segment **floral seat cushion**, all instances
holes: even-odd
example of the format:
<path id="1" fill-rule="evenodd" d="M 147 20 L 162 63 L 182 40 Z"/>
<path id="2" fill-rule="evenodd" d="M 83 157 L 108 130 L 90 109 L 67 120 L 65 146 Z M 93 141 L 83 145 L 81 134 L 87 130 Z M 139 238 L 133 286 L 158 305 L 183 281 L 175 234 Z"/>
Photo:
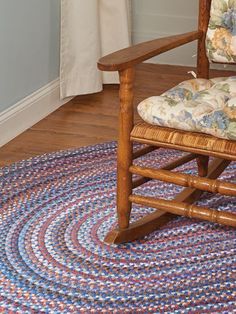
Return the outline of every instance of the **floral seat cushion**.
<path id="1" fill-rule="evenodd" d="M 208 56 L 209 60 L 215 62 L 232 63 L 236 63 L 236 0 L 212 0 L 211 6 L 210 19 L 206 39 L 206 49 Z"/>
<path id="2" fill-rule="evenodd" d="M 138 106 L 138 112 L 142 119 L 148 123 L 156 125 L 174 128 L 189 131 L 206 133 L 221 138 L 236 140 L 236 77 L 218 78 L 209 80 L 205 79 L 196 79 L 188 80 L 183 82 L 159 96 L 153 96 L 142 101 Z"/>

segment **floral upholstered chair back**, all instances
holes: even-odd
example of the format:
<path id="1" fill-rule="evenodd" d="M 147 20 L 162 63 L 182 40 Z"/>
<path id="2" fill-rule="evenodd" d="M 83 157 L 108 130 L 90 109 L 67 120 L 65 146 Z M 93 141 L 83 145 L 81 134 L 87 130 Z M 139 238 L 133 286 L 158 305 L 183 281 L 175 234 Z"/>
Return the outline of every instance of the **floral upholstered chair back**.
<path id="1" fill-rule="evenodd" d="M 210 19 L 208 29 L 206 41 L 206 48 L 209 60 L 214 62 L 231 63 L 236 63 L 236 0 L 212 0 L 211 7 Z"/>

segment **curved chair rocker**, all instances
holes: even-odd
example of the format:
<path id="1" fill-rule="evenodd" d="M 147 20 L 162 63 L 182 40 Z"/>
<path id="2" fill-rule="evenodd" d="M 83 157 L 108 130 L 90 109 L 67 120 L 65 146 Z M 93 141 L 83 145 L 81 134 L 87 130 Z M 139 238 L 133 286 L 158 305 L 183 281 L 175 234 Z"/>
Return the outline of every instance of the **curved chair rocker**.
<path id="1" fill-rule="evenodd" d="M 98 66 L 101 71 L 119 71 L 120 83 L 120 101 L 118 151 L 117 182 L 117 204 L 118 228 L 109 232 L 104 241 L 108 243 L 119 243 L 131 241 L 143 237 L 169 221 L 179 215 L 206 220 L 225 225 L 236 227 L 236 214 L 198 206 L 192 205 L 201 195 L 205 191 L 227 195 L 236 196 L 236 184 L 216 179 L 231 162 L 236 160 L 236 77 L 209 80 L 209 57 L 213 62 L 236 63 L 236 38 L 231 33 L 236 24 L 234 20 L 236 9 L 236 1 L 228 0 L 199 0 L 199 26 L 197 31 L 155 40 L 139 44 L 119 51 L 99 59 Z M 197 75 L 198 79 L 186 81 L 174 88 L 159 96 L 148 98 L 138 105 L 138 111 L 145 122 L 134 125 L 133 116 L 133 86 L 135 66 L 147 59 L 190 42 L 198 40 Z M 186 187 L 174 200 L 167 200 L 133 194 L 131 190 L 152 179 L 156 179 Z M 172 162 L 160 169 L 141 167 L 133 165 L 132 160 L 160 147 L 184 151 L 187 155 L 176 161 Z M 129 223 L 132 203 L 153 207 L 156 211 L 133 223 Z M 173 174 L 171 170 L 196 158 L 198 169 L 198 176 L 194 176 L 177 172 Z M 133 154 L 133 142 L 149 145 Z M 132 173 L 142 177 L 132 181 Z M 219 117 L 223 117 L 224 127 L 220 126 Z M 209 157 L 213 157 L 213 161 L 209 163 Z M 178 122 L 184 118 L 184 123 Z"/>

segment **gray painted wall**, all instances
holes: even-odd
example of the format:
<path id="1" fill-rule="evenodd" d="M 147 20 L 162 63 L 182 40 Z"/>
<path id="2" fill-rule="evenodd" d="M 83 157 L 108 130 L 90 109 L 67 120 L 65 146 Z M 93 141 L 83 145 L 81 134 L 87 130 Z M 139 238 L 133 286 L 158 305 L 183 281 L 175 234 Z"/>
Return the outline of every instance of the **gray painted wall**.
<path id="1" fill-rule="evenodd" d="M 187 32 L 196 29 L 197 25 L 198 9 L 198 0 L 132 0 L 132 28 L 133 42 L 136 43 L 160 37 L 169 36 L 174 34 Z M 171 64 L 194 65 L 196 60 L 192 57 L 195 53 L 196 44 L 189 44 L 185 46 L 164 54 L 151 60 L 153 62 Z"/>
<path id="2" fill-rule="evenodd" d="M 58 77 L 59 73 L 59 55 L 60 13 L 60 0 L 0 0 L 0 112 L 4 110 Z"/>

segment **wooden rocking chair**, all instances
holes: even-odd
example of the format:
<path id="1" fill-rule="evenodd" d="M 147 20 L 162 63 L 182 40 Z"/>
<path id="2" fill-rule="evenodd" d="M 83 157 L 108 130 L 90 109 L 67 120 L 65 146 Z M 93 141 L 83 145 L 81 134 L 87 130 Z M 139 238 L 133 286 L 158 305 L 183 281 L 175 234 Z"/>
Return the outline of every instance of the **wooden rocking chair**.
<path id="1" fill-rule="evenodd" d="M 133 86 L 135 66 L 143 61 L 172 49 L 193 41 L 198 40 L 197 78 L 209 79 L 209 64 L 205 43 L 211 10 L 214 0 L 199 0 L 199 26 L 197 31 L 155 40 L 139 44 L 119 51 L 101 58 L 98 63 L 99 69 L 103 71 L 119 71 L 120 83 L 120 103 L 118 149 L 117 184 L 117 204 L 118 228 L 109 232 L 104 241 L 108 243 L 119 243 L 131 241 L 143 237 L 174 218 L 178 215 L 207 220 L 211 222 L 236 227 L 236 214 L 198 206 L 191 204 L 199 199 L 204 191 L 226 195 L 236 196 L 236 184 L 216 179 L 231 162 L 236 160 L 236 140 L 213 136 L 205 133 L 193 132 L 173 128 L 154 125 L 144 122 L 134 125 L 133 112 Z M 132 189 L 141 185 L 151 179 L 155 179 L 187 187 L 173 200 L 159 199 L 132 194 Z M 133 160 L 159 147 L 184 151 L 189 153 L 180 159 L 171 163 L 160 169 L 145 168 L 133 165 Z M 156 211 L 133 223 L 130 223 L 130 214 L 133 203 L 155 208 Z M 198 176 L 194 176 L 177 172 L 173 174 L 171 170 L 194 159 L 198 162 Z M 137 152 L 133 153 L 133 141 L 149 145 Z M 142 177 L 132 181 L 132 173 Z M 208 163 L 209 157 L 213 157 L 213 161 Z M 236 60 L 233 55 L 232 64 Z"/>

